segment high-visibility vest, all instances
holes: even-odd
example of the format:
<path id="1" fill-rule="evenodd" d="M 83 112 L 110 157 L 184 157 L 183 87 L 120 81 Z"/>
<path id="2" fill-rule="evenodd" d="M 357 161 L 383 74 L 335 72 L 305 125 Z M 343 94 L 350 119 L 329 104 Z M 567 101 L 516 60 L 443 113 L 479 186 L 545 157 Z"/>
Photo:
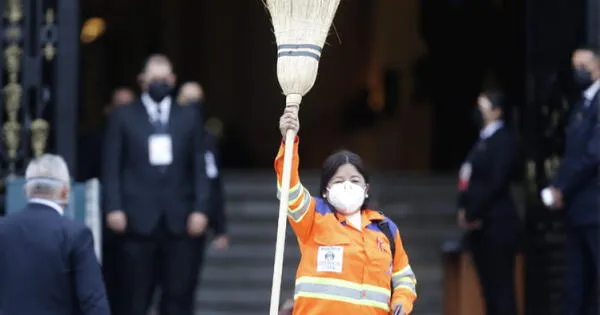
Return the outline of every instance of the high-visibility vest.
<path id="1" fill-rule="evenodd" d="M 377 315 L 389 315 L 392 305 L 401 305 L 407 313 L 411 313 L 416 296 L 416 280 L 403 247 L 397 226 L 390 220 L 378 212 L 370 209 L 362 210 L 361 217 L 362 226 L 359 230 L 347 223 L 345 217 L 336 213 L 323 199 L 311 197 L 310 193 L 300 182 L 298 172 L 299 161 L 298 152 L 298 138 L 295 143 L 288 209 L 289 221 L 297 236 L 301 253 L 301 257 L 296 276 L 294 314 L 309 315 L 323 314 L 360 315 L 372 314 Z M 395 237 L 395 253 L 393 258 L 388 238 L 378 225 L 382 221 L 386 222 Z M 276 158 L 275 163 L 279 188 L 281 184 L 284 149 L 282 145 Z"/>

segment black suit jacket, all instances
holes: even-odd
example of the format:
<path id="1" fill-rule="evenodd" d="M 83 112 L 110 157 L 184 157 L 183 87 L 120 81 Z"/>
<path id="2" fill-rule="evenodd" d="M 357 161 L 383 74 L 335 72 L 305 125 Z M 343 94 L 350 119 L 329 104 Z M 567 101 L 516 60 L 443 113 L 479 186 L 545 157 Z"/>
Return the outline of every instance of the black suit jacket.
<path id="1" fill-rule="evenodd" d="M 483 220 L 483 230 L 498 232 L 500 236 L 508 235 L 514 232 L 519 226 L 519 218 L 517 208 L 511 196 L 510 185 L 513 177 L 518 156 L 518 144 L 514 135 L 508 128 L 502 127 L 489 137 L 483 140 L 479 140 L 471 150 L 465 162 L 470 164 L 472 170 L 468 186 L 465 190 L 459 193 L 459 208 L 465 209 L 467 221 Z"/>
<path id="2" fill-rule="evenodd" d="M 210 183 L 210 189 L 209 206 L 212 215 L 209 222 L 210 226 L 214 231 L 216 235 L 226 234 L 227 220 L 225 206 L 225 193 L 220 170 L 221 166 L 220 159 L 220 153 L 218 147 L 218 142 L 216 137 L 208 131 L 205 131 L 206 148 L 206 152 L 212 154 L 216 166 L 218 171 L 216 177 L 209 179 Z"/>
<path id="3" fill-rule="evenodd" d="M 123 210 L 128 218 L 128 232 L 139 235 L 149 235 L 154 233 L 163 215 L 168 229 L 173 234 L 185 234 L 187 217 L 193 212 L 204 212 L 210 216 L 208 204 L 209 184 L 205 174 L 204 151 L 204 129 L 196 110 L 173 103 L 169 114 L 168 131 L 172 139 L 173 162 L 163 171 L 149 163 L 148 138 L 155 132 L 143 102 L 139 101 L 131 105 L 119 108 L 112 112 L 106 128 L 103 167 L 103 190 L 105 194 L 105 211 Z"/>
<path id="4" fill-rule="evenodd" d="M 92 233 L 87 227 L 80 223 L 61 216 L 55 209 L 41 204 L 31 203 L 23 210 L 0 219 L 0 314 L 17 315 L 109 315 L 110 313 L 104 285 L 102 281 L 101 269 L 94 251 Z"/>
<path id="5" fill-rule="evenodd" d="M 600 93 L 597 93 L 589 105 L 585 106 L 583 100 L 577 103 L 571 113 L 568 125 L 565 130 L 565 150 L 559 167 L 553 180 L 553 185 L 561 191 L 566 201 L 567 223 L 574 225 L 591 225 L 598 224 L 600 220 L 598 213 L 600 202 L 600 180 L 599 176 L 600 156 L 600 118 L 599 113 Z"/>

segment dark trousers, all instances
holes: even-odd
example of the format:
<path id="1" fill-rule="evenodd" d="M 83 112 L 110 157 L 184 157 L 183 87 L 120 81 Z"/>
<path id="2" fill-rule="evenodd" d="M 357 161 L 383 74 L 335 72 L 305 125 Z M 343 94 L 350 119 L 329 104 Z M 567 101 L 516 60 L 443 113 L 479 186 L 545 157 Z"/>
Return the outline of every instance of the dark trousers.
<path id="1" fill-rule="evenodd" d="M 121 310 L 118 315 L 146 315 L 152 302 L 154 293 L 157 286 L 160 288 L 159 313 L 163 315 L 193 315 L 195 300 L 195 290 L 198 284 L 199 271 L 203 260 L 205 241 L 205 236 L 194 238 L 184 235 L 172 235 L 162 226 L 160 231 L 151 236 L 128 235 L 124 236 L 120 245 L 119 255 L 121 280 L 120 287 L 121 298 L 118 304 Z"/>
<path id="2" fill-rule="evenodd" d="M 483 294 L 485 301 L 486 315 L 516 315 L 515 278 L 515 261 L 517 252 L 516 247 L 514 242 L 509 242 L 497 239 L 483 233 L 476 232 L 470 238 L 470 247 Z"/>
<path id="3" fill-rule="evenodd" d="M 598 226 L 572 226 L 567 229 L 567 240 L 566 244 L 567 264 L 564 311 L 563 314 L 568 315 L 598 315 L 598 284 L 600 275 L 599 266 L 599 231 Z"/>
<path id="4" fill-rule="evenodd" d="M 111 314 L 118 315 L 120 308 L 118 304 L 120 295 L 120 285 L 118 272 L 119 268 L 118 252 L 119 238 L 113 231 L 107 228 L 103 228 L 102 255 L 102 261 L 103 277 L 111 310 Z"/>

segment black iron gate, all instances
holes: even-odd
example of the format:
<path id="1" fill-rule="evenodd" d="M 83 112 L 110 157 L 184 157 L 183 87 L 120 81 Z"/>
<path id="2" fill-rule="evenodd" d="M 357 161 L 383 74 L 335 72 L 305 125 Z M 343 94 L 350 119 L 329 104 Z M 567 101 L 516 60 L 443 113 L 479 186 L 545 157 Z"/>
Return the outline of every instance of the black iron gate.
<path id="1" fill-rule="evenodd" d="M 0 50 L 2 54 L 0 65 L 0 85 L 2 92 L 0 99 L 0 133 L 0 178 L 22 174 L 27 162 L 33 157 L 46 152 L 52 152 L 63 155 L 72 171 L 74 169 L 78 98 L 78 52 L 80 23 L 79 18 L 79 0 L 0 0 L 1 15 L 0 32 Z"/>

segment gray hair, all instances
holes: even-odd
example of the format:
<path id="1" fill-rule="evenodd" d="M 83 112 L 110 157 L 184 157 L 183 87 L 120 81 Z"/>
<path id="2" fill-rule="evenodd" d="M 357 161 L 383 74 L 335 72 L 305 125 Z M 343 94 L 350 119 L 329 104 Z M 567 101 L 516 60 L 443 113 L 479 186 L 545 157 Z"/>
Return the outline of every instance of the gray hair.
<path id="1" fill-rule="evenodd" d="M 65 188 L 70 188 L 70 177 L 68 168 L 66 162 L 61 156 L 49 154 L 43 154 L 29 163 L 27 167 L 25 175 L 26 183 L 24 189 L 28 198 L 40 198 L 57 200 L 61 198 L 60 194 L 64 191 Z"/>

